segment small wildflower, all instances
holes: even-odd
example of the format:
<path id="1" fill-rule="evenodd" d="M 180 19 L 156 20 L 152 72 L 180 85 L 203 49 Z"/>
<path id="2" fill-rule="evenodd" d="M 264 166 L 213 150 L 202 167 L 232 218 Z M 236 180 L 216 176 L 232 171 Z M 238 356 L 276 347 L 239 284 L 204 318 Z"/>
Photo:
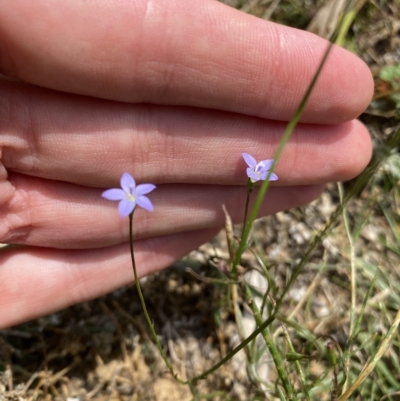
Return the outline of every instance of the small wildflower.
<path id="1" fill-rule="evenodd" d="M 141 184 L 137 186 L 133 177 L 128 173 L 123 173 L 120 182 L 122 188 L 115 188 L 107 190 L 102 193 L 103 198 L 114 201 L 120 201 L 118 207 L 119 213 L 121 217 L 125 217 L 132 213 L 134 209 L 137 205 L 149 211 L 153 211 L 154 209 L 152 202 L 145 195 L 154 190 L 156 186 L 152 184 Z"/>
<path id="2" fill-rule="evenodd" d="M 241 153 L 244 159 L 248 166 L 246 171 L 248 176 L 253 183 L 262 180 L 266 180 L 270 169 L 273 163 L 272 159 L 260 161 L 258 164 L 256 161 L 251 155 L 246 153 Z M 278 179 L 278 175 L 271 173 L 268 181 L 274 181 Z"/>

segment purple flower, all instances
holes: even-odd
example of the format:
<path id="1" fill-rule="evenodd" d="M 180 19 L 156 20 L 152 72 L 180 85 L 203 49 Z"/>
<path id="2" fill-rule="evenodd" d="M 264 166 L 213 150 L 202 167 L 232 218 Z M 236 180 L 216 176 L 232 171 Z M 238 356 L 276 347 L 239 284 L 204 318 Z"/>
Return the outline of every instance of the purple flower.
<path id="1" fill-rule="evenodd" d="M 256 161 L 251 155 L 246 153 L 241 153 L 244 159 L 248 166 L 246 171 L 249 178 L 254 183 L 260 180 L 266 180 L 270 169 L 273 163 L 272 159 L 267 160 L 263 160 L 258 163 Z M 271 173 L 268 181 L 274 181 L 278 179 L 278 175 Z"/>
<path id="2" fill-rule="evenodd" d="M 152 184 L 143 184 L 136 186 L 135 180 L 133 178 L 129 173 L 123 173 L 120 182 L 122 188 L 115 188 L 107 190 L 102 193 L 102 197 L 109 200 L 116 201 L 120 201 L 118 207 L 119 213 L 121 217 L 125 217 L 132 213 L 134 209 L 137 205 L 149 211 L 153 211 L 154 209 L 153 205 L 148 197 L 144 196 L 156 188 L 156 186 Z"/>

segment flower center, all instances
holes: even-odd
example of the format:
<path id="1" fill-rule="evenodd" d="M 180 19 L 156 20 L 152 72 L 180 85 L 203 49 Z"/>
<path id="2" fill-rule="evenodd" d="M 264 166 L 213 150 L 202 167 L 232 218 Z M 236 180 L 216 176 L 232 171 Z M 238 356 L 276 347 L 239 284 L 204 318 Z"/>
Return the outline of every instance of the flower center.
<path id="1" fill-rule="evenodd" d="M 136 202 L 136 198 L 135 198 L 134 194 L 126 193 L 126 199 L 131 202 L 135 203 Z"/>

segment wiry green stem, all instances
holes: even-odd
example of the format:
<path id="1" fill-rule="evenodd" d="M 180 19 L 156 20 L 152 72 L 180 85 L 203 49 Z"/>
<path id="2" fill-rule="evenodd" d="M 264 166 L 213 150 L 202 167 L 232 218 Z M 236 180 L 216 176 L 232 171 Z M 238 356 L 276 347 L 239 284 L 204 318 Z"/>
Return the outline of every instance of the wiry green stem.
<path id="1" fill-rule="evenodd" d="M 130 247 L 130 251 L 133 270 L 135 281 L 136 289 L 137 289 L 141 304 L 145 317 L 147 323 L 160 354 L 164 361 L 168 369 L 175 379 L 184 385 L 186 383 L 179 379 L 174 371 L 172 366 L 168 360 L 160 343 L 156 333 L 152 322 L 148 313 L 144 298 L 142 293 L 138 276 L 135 262 L 133 246 L 133 211 L 129 216 L 129 229 Z"/>

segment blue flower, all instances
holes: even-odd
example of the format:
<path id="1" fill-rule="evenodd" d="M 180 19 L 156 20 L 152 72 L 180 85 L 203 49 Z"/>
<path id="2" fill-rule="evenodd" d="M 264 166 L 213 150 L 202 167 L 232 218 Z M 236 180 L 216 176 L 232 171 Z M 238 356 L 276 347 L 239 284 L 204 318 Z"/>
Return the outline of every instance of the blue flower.
<path id="1" fill-rule="evenodd" d="M 270 169 L 273 163 L 272 159 L 260 161 L 258 164 L 256 161 L 251 155 L 246 153 L 241 153 L 244 159 L 248 166 L 246 171 L 247 175 L 253 183 L 262 180 L 266 180 Z M 278 179 L 278 175 L 271 173 L 268 181 L 274 181 Z"/>
<path id="2" fill-rule="evenodd" d="M 145 195 L 149 193 L 157 187 L 152 184 L 141 184 L 137 186 L 133 177 L 128 173 L 123 173 L 120 182 L 122 188 L 115 188 L 107 190 L 102 193 L 103 198 L 114 201 L 120 201 L 118 207 L 119 213 L 121 217 L 125 217 L 132 213 L 134 209 L 137 205 L 149 211 L 153 211 L 154 209 L 152 202 Z"/>

